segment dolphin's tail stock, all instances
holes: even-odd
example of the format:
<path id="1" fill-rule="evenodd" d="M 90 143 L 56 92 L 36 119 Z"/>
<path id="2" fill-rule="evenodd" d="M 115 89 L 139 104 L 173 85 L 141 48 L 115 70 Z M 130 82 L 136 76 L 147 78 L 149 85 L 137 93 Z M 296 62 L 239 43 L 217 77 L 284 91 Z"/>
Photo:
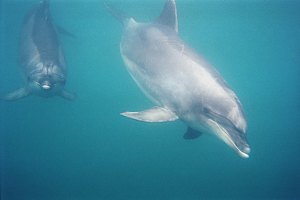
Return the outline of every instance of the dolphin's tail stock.
<path id="1" fill-rule="evenodd" d="M 49 5 L 49 0 L 41 0 L 40 3 L 44 5 Z"/>
<path id="2" fill-rule="evenodd" d="M 45 10 L 49 9 L 49 0 L 41 0 L 40 2 L 40 6 Z"/>
<path id="3" fill-rule="evenodd" d="M 119 21 L 124 25 L 125 25 L 130 18 L 132 18 L 127 15 L 127 14 L 122 11 L 118 9 L 110 3 L 106 1 L 104 1 L 104 4 L 107 10 Z"/>

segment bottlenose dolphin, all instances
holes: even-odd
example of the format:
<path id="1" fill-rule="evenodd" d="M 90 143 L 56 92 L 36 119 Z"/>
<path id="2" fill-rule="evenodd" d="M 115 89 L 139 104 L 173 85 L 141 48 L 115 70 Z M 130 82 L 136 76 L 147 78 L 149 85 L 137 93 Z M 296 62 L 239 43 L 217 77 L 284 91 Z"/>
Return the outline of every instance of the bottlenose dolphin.
<path id="1" fill-rule="evenodd" d="M 43 0 L 24 17 L 21 33 L 20 50 L 20 58 L 22 74 L 24 75 L 25 82 L 25 86 L 17 90 L 6 95 L 1 99 L 10 100 L 17 100 L 32 94 L 44 97 L 49 97 L 58 95 L 67 99 L 70 100 L 74 99 L 75 95 L 64 90 L 67 74 L 67 68 L 62 48 L 59 42 L 58 33 L 58 28 L 54 24 L 50 13 L 48 0 Z"/>
<path id="2" fill-rule="evenodd" d="M 235 150 L 242 157 L 247 158 L 250 150 L 246 137 L 246 122 L 241 104 L 236 94 L 232 91 L 218 72 L 212 66 L 185 43 L 181 39 L 178 34 L 178 26 L 176 5 L 174 0 L 167 0 L 160 16 L 153 23 L 141 23 L 121 12 L 106 3 L 107 7 L 111 11 L 113 15 L 121 20 L 124 26 L 124 30 L 120 45 L 120 49 L 121 55 L 131 76 L 139 87 L 145 94 L 156 106 L 147 110 L 139 112 L 125 112 L 120 114 L 129 118 L 145 122 L 165 122 L 180 119 L 188 126 L 187 131 L 184 136 L 185 139 L 192 139 L 196 138 L 203 133 L 213 133 Z"/>

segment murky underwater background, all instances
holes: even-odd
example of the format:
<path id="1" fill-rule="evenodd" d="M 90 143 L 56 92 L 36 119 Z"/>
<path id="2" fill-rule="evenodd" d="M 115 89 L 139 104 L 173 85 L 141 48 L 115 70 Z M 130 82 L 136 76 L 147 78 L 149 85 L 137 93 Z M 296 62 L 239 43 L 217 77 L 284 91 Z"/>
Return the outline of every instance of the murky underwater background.
<path id="1" fill-rule="evenodd" d="M 248 139 L 251 146 L 250 159 L 242 159 L 221 141 L 212 135 L 204 135 L 195 141 L 184 141 L 182 137 L 186 129 L 185 125 L 179 121 L 168 123 L 143 123 L 130 120 L 119 115 L 120 112 L 144 110 L 154 105 L 144 97 L 127 72 L 119 54 L 119 44 L 123 26 L 107 12 L 101 1 L 67 0 L 51 0 L 51 11 L 56 23 L 75 34 L 76 38 L 61 36 L 69 68 L 68 90 L 76 92 L 77 98 L 73 103 L 58 97 L 47 99 L 33 96 L 14 102 L 6 102 L 0 101 L 1 199 L 6 200 L 52 200 L 103 199 L 107 200 L 124 199 L 243 199 L 300 199 L 300 133 L 299 129 L 300 107 L 300 1 L 258 0 L 250 1 L 188 0 L 177 0 L 180 36 L 205 57 L 215 66 L 238 95 L 244 107 L 248 122 Z M 0 60 L 0 94 L 4 94 L 23 85 L 19 67 L 18 54 L 19 34 L 24 14 L 39 1 L 31 0 L 1 0 L 0 5 Z M 140 21 L 150 21 L 158 16 L 164 4 L 163 0 L 134 1 L 120 0 L 112 3 Z"/>

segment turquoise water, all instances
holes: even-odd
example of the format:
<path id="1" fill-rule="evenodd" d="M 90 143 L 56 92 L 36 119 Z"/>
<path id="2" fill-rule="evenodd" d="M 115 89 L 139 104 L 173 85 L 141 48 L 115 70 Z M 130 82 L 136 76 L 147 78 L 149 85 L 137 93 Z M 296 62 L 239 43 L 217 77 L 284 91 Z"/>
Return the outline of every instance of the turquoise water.
<path id="1" fill-rule="evenodd" d="M 204 135 L 195 141 L 186 141 L 181 138 L 187 128 L 179 121 L 168 123 L 149 124 L 133 121 L 120 116 L 119 112 L 143 110 L 154 105 L 145 98 L 126 71 L 119 52 L 119 43 L 122 31 L 122 26 L 105 9 L 100 1 L 51 0 L 52 15 L 57 23 L 76 35 L 76 38 L 61 37 L 69 68 L 68 90 L 76 92 L 77 98 L 73 103 L 58 97 L 47 99 L 33 96 L 14 102 L 0 102 L 1 186 L 1 200 L 86 199 L 192 199 L 300 199 L 300 141 L 299 137 L 300 101 L 300 1 L 196 1 L 177 0 L 179 31 L 182 38 L 204 56 L 216 67 L 238 95 L 244 107 L 248 123 L 248 138 L 251 148 L 250 159 L 242 159 L 221 141 L 210 135 Z M 18 56 L 19 33 L 23 16 L 37 1 L 4 0 L 0 1 L 0 32 L 1 36 L 0 93 L 4 94 L 23 85 L 19 69 Z M 154 1 L 114 1 L 115 5 L 141 21 L 149 21 L 158 16 L 164 4 L 163 0 Z"/>

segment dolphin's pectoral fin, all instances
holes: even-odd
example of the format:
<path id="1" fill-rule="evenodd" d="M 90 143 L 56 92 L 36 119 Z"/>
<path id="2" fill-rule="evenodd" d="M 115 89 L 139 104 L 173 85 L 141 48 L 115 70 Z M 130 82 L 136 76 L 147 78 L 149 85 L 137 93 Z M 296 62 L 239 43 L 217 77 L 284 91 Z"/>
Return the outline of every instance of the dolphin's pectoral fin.
<path id="1" fill-rule="evenodd" d="M 62 26 L 56 25 L 56 28 L 58 32 L 59 33 L 63 35 L 70 36 L 68 37 L 76 38 L 76 36 L 75 35 L 64 28 Z"/>
<path id="2" fill-rule="evenodd" d="M 196 130 L 191 128 L 192 127 L 188 127 L 187 131 L 186 132 L 183 137 L 184 139 L 188 140 L 195 139 L 202 135 L 202 133 Z"/>
<path id="3" fill-rule="evenodd" d="M 75 100 L 76 96 L 76 94 L 68 92 L 64 90 L 60 93 L 61 98 L 62 96 L 63 98 L 71 101 Z"/>
<path id="4" fill-rule="evenodd" d="M 171 28 L 176 32 L 178 32 L 178 26 L 177 13 L 175 0 L 168 0 L 165 4 L 164 8 L 161 14 L 156 21 L 156 23 L 157 23 L 167 26 Z"/>
<path id="5" fill-rule="evenodd" d="M 25 88 L 20 88 L 0 98 L 7 101 L 13 101 L 21 99 L 29 95 L 30 94 L 28 90 Z"/>
<path id="6" fill-rule="evenodd" d="M 138 112 L 125 112 L 120 114 L 124 116 L 135 120 L 146 122 L 162 122 L 173 121 L 179 118 L 171 111 L 165 108 L 159 107 L 154 107 L 152 108 L 144 111 Z"/>

